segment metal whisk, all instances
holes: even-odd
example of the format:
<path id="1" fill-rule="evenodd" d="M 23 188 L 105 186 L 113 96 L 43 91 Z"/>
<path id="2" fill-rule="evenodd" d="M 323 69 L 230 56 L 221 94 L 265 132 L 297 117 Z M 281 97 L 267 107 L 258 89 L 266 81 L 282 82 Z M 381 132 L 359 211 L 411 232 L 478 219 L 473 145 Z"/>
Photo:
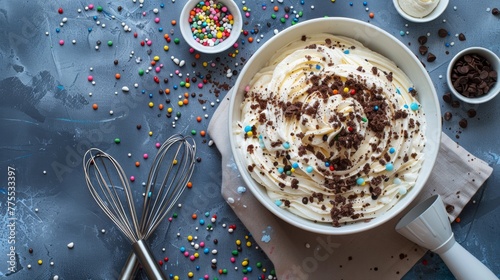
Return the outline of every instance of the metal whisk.
<path id="1" fill-rule="evenodd" d="M 174 206 L 189 182 L 194 169 L 196 148 L 193 139 L 179 135 L 173 135 L 162 144 L 155 157 L 149 173 L 144 196 L 144 201 L 139 229 L 144 239 L 148 239 Z M 124 267 L 121 272 L 120 279 L 125 280 L 134 279 L 139 264 L 135 253 L 131 252 Z M 193 141 L 191 144 L 189 140 Z"/>
<path id="2" fill-rule="evenodd" d="M 94 148 L 89 149 L 84 155 L 83 162 L 85 177 L 88 188 L 93 198 L 103 211 L 132 243 L 134 264 L 138 259 L 149 279 L 166 279 L 162 273 L 144 240 L 153 232 L 175 203 L 182 193 L 193 172 L 195 151 L 195 145 L 190 143 L 186 138 L 179 135 L 173 135 L 162 145 L 155 158 L 153 166 L 150 171 L 144 201 L 141 222 L 139 221 L 134 203 L 132 192 L 125 173 L 118 162 L 111 156 L 101 150 Z M 161 170 L 166 170 L 157 193 L 153 195 L 157 180 Z M 176 146 L 176 150 L 172 152 L 171 148 Z M 167 158 L 171 160 L 163 164 Z M 167 155 L 173 155 L 171 159 Z"/>

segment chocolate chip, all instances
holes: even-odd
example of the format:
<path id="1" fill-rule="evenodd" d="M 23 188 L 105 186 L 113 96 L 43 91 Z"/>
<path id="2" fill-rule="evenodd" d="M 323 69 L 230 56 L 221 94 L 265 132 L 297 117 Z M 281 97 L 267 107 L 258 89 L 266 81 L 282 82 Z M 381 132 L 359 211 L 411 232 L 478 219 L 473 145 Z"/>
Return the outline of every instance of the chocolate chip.
<path id="1" fill-rule="evenodd" d="M 442 28 L 438 30 L 438 36 L 442 38 L 446 37 L 447 35 L 448 37 L 448 31 L 446 29 Z"/>
<path id="2" fill-rule="evenodd" d="M 451 112 L 445 112 L 444 117 L 445 120 L 447 121 L 451 120 L 452 116 Z"/>
<path id="3" fill-rule="evenodd" d="M 451 106 L 454 108 L 459 108 L 460 106 L 460 102 L 456 100 L 454 100 L 451 102 Z"/>
<path id="4" fill-rule="evenodd" d="M 436 56 L 432 53 L 429 52 L 427 56 L 427 62 L 432 62 L 436 60 Z"/>
<path id="5" fill-rule="evenodd" d="M 492 14 L 495 15 L 499 15 L 500 14 L 500 10 L 497 8 L 493 8 L 492 10 Z"/>
<path id="6" fill-rule="evenodd" d="M 477 113 L 475 109 L 472 108 L 467 111 L 467 115 L 471 118 L 475 117 Z"/>
<path id="7" fill-rule="evenodd" d="M 428 48 L 427 46 L 421 45 L 419 48 L 419 52 L 422 56 L 423 55 L 427 54 Z"/>
<path id="8" fill-rule="evenodd" d="M 471 54 L 467 54 L 459 58 L 453 66 L 450 79 L 455 90 L 466 97 L 477 97 L 486 94 L 493 87 L 497 80 L 498 73 L 487 59 L 477 54 L 473 53 Z"/>
<path id="9" fill-rule="evenodd" d="M 451 103 L 452 101 L 452 97 L 450 92 L 448 92 L 444 94 L 442 98 L 443 98 L 443 101 L 447 103 Z"/>
<path id="10" fill-rule="evenodd" d="M 468 124 L 467 120 L 465 119 L 461 119 L 459 122 L 459 126 L 462 128 L 466 128 Z"/>
<path id="11" fill-rule="evenodd" d="M 418 37 L 418 42 L 422 45 L 426 44 L 427 42 L 427 36 L 422 36 L 424 35 Z"/>
<path id="12" fill-rule="evenodd" d="M 458 37 L 459 40 L 461 41 L 465 41 L 466 39 L 465 35 L 462 33 L 460 33 Z"/>
<path id="13" fill-rule="evenodd" d="M 452 205 L 446 205 L 446 209 L 447 213 L 452 213 L 454 210 L 454 206 Z"/>

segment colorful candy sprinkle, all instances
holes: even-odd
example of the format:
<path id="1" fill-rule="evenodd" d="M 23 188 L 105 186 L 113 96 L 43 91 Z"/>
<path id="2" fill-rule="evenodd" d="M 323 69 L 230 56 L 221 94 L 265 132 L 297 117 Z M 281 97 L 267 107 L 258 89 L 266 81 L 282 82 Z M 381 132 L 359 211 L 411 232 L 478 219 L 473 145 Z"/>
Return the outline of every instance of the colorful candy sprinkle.
<path id="1" fill-rule="evenodd" d="M 395 168 L 394 167 L 392 163 L 387 163 L 385 167 L 387 171 L 391 171 Z"/>
<path id="2" fill-rule="evenodd" d="M 415 111 L 419 109 L 419 104 L 415 102 L 411 103 L 410 106 L 411 110 Z"/>
<path id="3" fill-rule="evenodd" d="M 361 177 L 356 180 L 357 185 L 364 185 L 365 183 L 365 182 L 364 178 L 361 178 Z"/>
<path id="4" fill-rule="evenodd" d="M 213 1 L 200 1 L 190 12 L 190 16 L 188 20 L 190 24 L 193 37 L 197 42 L 205 46 L 215 46 L 227 39 L 231 34 L 232 29 L 234 22 L 234 17 L 225 5 L 212 0 Z"/>

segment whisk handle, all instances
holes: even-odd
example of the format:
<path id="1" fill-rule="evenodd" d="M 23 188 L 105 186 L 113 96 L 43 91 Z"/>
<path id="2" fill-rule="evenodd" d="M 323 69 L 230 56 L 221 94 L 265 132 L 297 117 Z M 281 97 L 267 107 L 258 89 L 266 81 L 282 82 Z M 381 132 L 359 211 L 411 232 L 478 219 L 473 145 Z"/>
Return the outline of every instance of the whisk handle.
<path id="1" fill-rule="evenodd" d="M 119 279 L 122 280 L 134 280 L 138 269 L 139 267 L 139 261 L 137 257 L 133 251 L 131 251 L 121 272 Z"/>
<path id="2" fill-rule="evenodd" d="M 132 245 L 135 255 L 138 259 L 141 264 L 143 269 L 146 273 L 147 277 L 151 280 L 166 280 L 166 278 L 161 271 L 150 250 L 146 243 L 141 239 L 136 242 Z"/>

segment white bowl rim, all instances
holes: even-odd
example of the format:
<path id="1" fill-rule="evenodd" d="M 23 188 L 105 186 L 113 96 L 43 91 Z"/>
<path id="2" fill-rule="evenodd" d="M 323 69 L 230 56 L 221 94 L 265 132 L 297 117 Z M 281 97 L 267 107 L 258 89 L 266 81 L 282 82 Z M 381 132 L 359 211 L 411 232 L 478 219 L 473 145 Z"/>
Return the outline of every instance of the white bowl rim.
<path id="1" fill-rule="evenodd" d="M 497 78 L 497 81 L 495 85 L 487 94 L 480 97 L 474 97 L 470 98 L 463 95 L 456 91 L 451 82 L 451 73 L 453 66 L 459 58 L 466 54 L 471 53 L 477 53 L 489 60 L 492 65 L 497 65 L 496 69 L 497 73 L 500 72 L 500 58 L 492 51 L 486 48 L 477 46 L 473 46 L 464 49 L 457 53 L 450 61 L 447 68 L 447 84 L 451 92 L 459 99 L 464 102 L 471 104 L 480 104 L 485 103 L 493 99 L 499 94 L 500 90 L 500 82 Z"/>
<path id="2" fill-rule="evenodd" d="M 264 199 L 270 200 L 265 194 L 261 194 L 255 190 L 252 184 L 257 184 L 246 171 L 240 172 L 241 176 L 246 184 L 258 201 L 277 217 L 298 228 L 311 232 L 330 235 L 343 235 L 352 234 L 365 231 L 381 225 L 392 219 L 403 211 L 418 195 L 423 188 L 429 177 L 432 172 L 423 173 L 419 174 L 417 181 L 421 180 L 422 183 L 418 189 L 416 184 L 397 204 L 398 206 L 397 210 L 393 207 L 389 211 L 367 223 L 360 222 L 355 224 L 362 224 L 365 226 L 352 228 L 347 225 L 336 227 L 326 223 L 314 223 L 315 227 L 309 227 L 304 223 L 295 220 L 311 222 L 303 218 L 295 219 L 288 218 L 286 214 L 280 213 L 282 209 L 268 203 Z M 366 28 L 370 28 L 392 39 L 394 43 L 400 47 L 405 51 L 424 77 L 431 90 L 429 98 L 433 100 L 437 114 L 436 118 L 440 118 L 440 107 L 436 91 L 430 76 L 416 56 L 400 41 L 384 30 L 376 26 L 356 19 L 340 17 L 330 17 L 326 18 L 319 18 L 303 21 L 282 31 L 267 41 L 255 52 L 242 69 L 232 90 L 233 95 L 229 97 L 230 101 L 228 113 L 229 120 L 229 136 L 232 153 L 238 170 L 245 170 L 235 155 L 239 152 L 236 145 L 233 133 L 233 112 L 239 104 L 235 104 L 234 97 L 240 89 L 245 88 L 241 84 L 246 69 L 259 57 L 259 53 L 266 49 L 267 45 L 274 41 L 279 40 L 281 34 L 296 32 L 296 29 L 306 25 L 320 24 L 327 21 L 344 21 L 351 24 L 360 24 Z M 426 155 L 425 165 L 432 170 L 437 158 L 442 129 L 441 121 L 439 119 L 434 126 L 439 133 L 436 137 L 434 153 Z"/>
<path id="3" fill-rule="evenodd" d="M 398 13 L 404 18 L 409 21 L 417 23 L 423 23 L 432 21 L 442 15 L 442 14 L 446 9 L 449 3 L 449 0 L 440 0 L 438 4 L 432 12 L 428 15 L 424 17 L 420 18 L 414 17 L 404 12 L 399 5 L 399 0 L 393 0 L 393 4 Z"/>
<path id="4" fill-rule="evenodd" d="M 179 23 L 179 27 L 182 35 L 185 41 L 193 48 L 198 51 L 203 53 L 210 54 L 220 53 L 228 49 L 234 45 L 237 41 L 240 35 L 243 23 L 242 15 L 236 3 L 232 0 L 218 0 L 216 1 L 225 4 L 234 16 L 234 22 L 230 37 L 221 43 L 216 46 L 211 47 L 207 47 L 200 44 L 195 41 L 192 37 L 192 33 L 189 26 L 185 20 L 187 16 L 196 3 L 198 3 L 202 0 L 188 0 L 185 4 L 180 14 Z"/>

